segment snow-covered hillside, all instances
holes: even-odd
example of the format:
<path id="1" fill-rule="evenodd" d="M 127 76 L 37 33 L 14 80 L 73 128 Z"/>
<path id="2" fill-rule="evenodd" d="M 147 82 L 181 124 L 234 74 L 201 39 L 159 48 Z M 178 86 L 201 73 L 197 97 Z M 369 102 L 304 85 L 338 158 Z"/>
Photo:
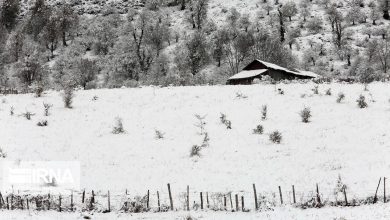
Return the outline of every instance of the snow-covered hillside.
<path id="1" fill-rule="evenodd" d="M 74 160 L 82 162 L 82 188 L 100 190 L 110 190 L 120 193 L 129 188 L 132 192 L 144 192 L 148 189 L 166 191 L 166 183 L 171 183 L 175 191 L 184 192 L 186 185 L 190 185 L 192 190 L 215 192 L 242 191 L 251 192 L 251 184 L 256 183 L 261 191 L 276 191 L 279 184 L 287 192 L 293 183 L 299 192 L 313 191 L 316 183 L 320 184 L 323 193 L 331 196 L 339 174 L 352 196 L 371 196 L 380 177 L 390 172 L 390 163 L 386 156 L 390 151 L 390 137 L 388 133 L 390 124 L 390 92 L 388 83 L 376 83 L 369 86 L 369 91 L 363 91 L 363 85 L 357 84 L 345 85 L 341 84 L 319 85 L 320 95 L 313 95 L 314 84 L 293 84 L 271 85 L 159 88 L 153 87 L 125 89 L 77 91 L 73 109 L 64 109 L 60 93 L 50 91 L 41 98 L 34 98 L 32 94 L 3 96 L 0 106 L 0 146 L 7 154 L 7 160 Z M 204 115 L 211 145 L 201 150 L 201 157 L 189 157 L 192 145 L 201 145 L 202 138 L 198 133 L 196 114 Z M 117 116 L 122 118 L 126 133 L 116 135 L 111 133 Z M 310 107 L 313 115 L 310 123 L 302 123 L 299 113 L 304 107 Z M 271 143 L 267 134 L 279 129 L 283 136 L 282 144 Z M 369 108 L 359 109 L 355 101 L 361 93 L 366 96 Z M 232 122 L 232 129 L 228 130 L 219 120 L 221 112 Z M 54 104 L 49 117 L 43 116 L 43 103 Z M 261 105 L 268 105 L 268 120 L 261 121 Z M 264 125 L 264 135 L 253 134 L 253 129 L 259 124 Z M 37 114 L 30 121 L 19 115 L 27 111 Z M 339 92 L 345 93 L 346 100 L 336 104 L 336 97 Z M 48 127 L 37 127 L 37 121 L 48 119 Z M 164 132 L 164 139 L 155 139 L 155 129 Z M 332 96 L 323 95 L 328 87 L 333 91 Z M 284 89 L 285 95 L 278 95 L 276 88 Z M 11 106 L 16 115 L 10 116 Z"/>

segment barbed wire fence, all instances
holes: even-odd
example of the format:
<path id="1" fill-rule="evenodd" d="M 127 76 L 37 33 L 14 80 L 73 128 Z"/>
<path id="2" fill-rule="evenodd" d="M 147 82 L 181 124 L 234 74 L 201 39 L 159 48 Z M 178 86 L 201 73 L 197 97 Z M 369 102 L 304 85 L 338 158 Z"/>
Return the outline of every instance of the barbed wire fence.
<path id="1" fill-rule="evenodd" d="M 2 194 L 0 191 L 0 209 L 15 210 L 32 210 L 41 211 L 54 210 L 60 212 L 91 211 L 106 213 L 114 211 L 134 213 L 151 212 L 156 212 L 202 210 L 240 212 L 263 211 L 272 211 L 274 208 L 286 205 L 304 209 L 311 208 L 317 208 L 337 206 L 356 206 L 372 204 L 379 202 L 387 203 L 386 188 L 386 178 L 380 178 L 376 188 L 367 192 L 352 191 L 343 184 L 334 188 L 322 188 L 317 184 L 312 191 L 301 191 L 292 185 L 290 189 L 283 189 L 279 185 L 274 192 L 262 192 L 257 190 L 254 183 L 251 191 L 227 192 L 215 192 L 191 191 L 188 185 L 185 192 L 177 192 L 167 183 L 167 190 L 163 191 L 153 191 L 147 190 L 144 195 L 136 195 L 129 194 L 127 190 L 122 193 L 95 191 L 72 192 L 68 195 L 58 194 L 34 194 L 12 193 Z M 380 186 L 383 186 L 383 195 L 378 194 Z M 360 197 L 356 195 L 366 194 L 366 197 Z"/>

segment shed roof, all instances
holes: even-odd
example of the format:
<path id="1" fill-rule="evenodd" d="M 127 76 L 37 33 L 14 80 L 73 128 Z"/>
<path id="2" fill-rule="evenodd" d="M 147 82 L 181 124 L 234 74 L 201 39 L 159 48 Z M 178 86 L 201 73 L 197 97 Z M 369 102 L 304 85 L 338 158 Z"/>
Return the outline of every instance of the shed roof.
<path id="1" fill-rule="evenodd" d="M 254 77 L 258 76 L 267 71 L 267 69 L 258 69 L 256 70 L 245 70 L 238 73 L 229 78 L 229 80 L 238 79 L 242 79 Z"/>
<path id="2" fill-rule="evenodd" d="M 283 67 L 277 65 L 272 63 L 267 62 L 257 59 L 257 61 L 261 63 L 267 67 L 271 69 L 283 71 L 294 75 L 310 77 L 315 78 L 319 77 L 320 76 L 312 72 L 307 71 L 303 71 L 297 70 L 299 71 L 293 71 Z"/>

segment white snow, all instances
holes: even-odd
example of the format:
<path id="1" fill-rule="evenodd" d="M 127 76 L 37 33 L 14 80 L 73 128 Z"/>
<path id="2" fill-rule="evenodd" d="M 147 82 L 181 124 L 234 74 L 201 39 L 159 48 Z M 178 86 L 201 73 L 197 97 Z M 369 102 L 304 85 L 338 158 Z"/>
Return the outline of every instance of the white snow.
<path id="1" fill-rule="evenodd" d="M 230 79 L 240 79 L 253 77 L 258 76 L 267 71 L 267 69 L 260 69 L 256 70 L 251 70 L 245 71 L 245 70 L 238 73 L 229 78 Z"/>
<path id="2" fill-rule="evenodd" d="M 39 98 L 34 98 L 32 94 L 3 96 L 0 105 L 0 146 L 7 154 L 8 160 L 42 160 L 81 161 L 81 186 L 89 190 L 110 190 L 114 193 L 123 193 L 126 189 L 134 193 L 143 193 L 147 190 L 166 192 L 166 183 L 171 183 L 175 193 L 184 192 L 186 185 L 191 185 L 191 191 L 223 192 L 234 191 L 243 191 L 251 195 L 251 185 L 255 182 L 261 192 L 276 192 L 279 185 L 288 194 L 293 183 L 302 196 L 312 191 L 318 182 L 322 192 L 331 198 L 339 175 L 348 186 L 350 196 L 364 197 L 373 195 L 379 177 L 390 173 L 390 161 L 386 158 L 390 151 L 390 92 L 388 83 L 376 83 L 369 86 L 369 92 L 365 92 L 360 84 L 341 84 L 319 85 L 322 95 L 326 89 L 331 88 L 334 96 L 313 95 L 314 84 L 288 84 L 239 86 L 211 86 L 164 88 L 149 87 L 130 89 L 107 89 L 76 92 L 73 109 L 64 109 L 60 93 L 50 92 Z M 189 158 L 191 146 L 201 143 L 202 137 L 197 134 L 195 114 L 206 115 L 206 128 L 210 137 L 210 147 L 203 149 L 200 158 Z M 300 121 L 299 112 L 305 107 L 311 107 L 313 117 L 310 123 L 305 124 Z M 268 139 L 268 133 L 278 129 L 283 135 L 282 145 L 273 144 Z M 122 118 L 126 133 L 118 135 L 111 134 L 117 116 Z M 368 99 L 368 109 L 359 109 L 355 101 L 361 93 Z M 220 113 L 224 113 L 232 123 L 232 129 L 228 131 L 220 121 Z M 43 117 L 43 102 L 53 104 L 50 117 Z M 268 120 L 261 121 L 261 105 L 268 105 Z M 266 131 L 264 135 L 253 135 L 253 129 L 261 123 Z M 345 92 L 346 100 L 340 104 L 336 103 L 336 94 L 340 92 Z M 30 121 L 19 115 L 28 110 L 36 114 Z M 165 139 L 155 140 L 155 128 L 165 133 Z M 48 127 L 38 127 L 35 123 L 46 118 L 49 123 Z M 238 91 L 249 98 L 243 99 L 236 98 Z M 285 95 L 278 95 L 276 88 L 284 89 Z M 12 105 L 15 109 L 15 115 L 11 117 L 9 111 Z M 98 101 L 91 101 L 96 94 Z"/>

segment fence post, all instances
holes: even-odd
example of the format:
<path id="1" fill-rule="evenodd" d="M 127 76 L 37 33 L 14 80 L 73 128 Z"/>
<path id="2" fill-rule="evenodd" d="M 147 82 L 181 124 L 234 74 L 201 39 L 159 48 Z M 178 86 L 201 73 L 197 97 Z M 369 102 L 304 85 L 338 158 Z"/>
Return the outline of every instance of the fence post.
<path id="1" fill-rule="evenodd" d="M 385 181 L 383 181 L 384 193 L 383 191 L 384 195 L 384 203 L 386 203 L 386 178 L 385 176 L 383 180 Z"/>
<path id="2" fill-rule="evenodd" d="M 377 197 L 377 193 L 381 182 L 381 177 L 380 177 L 376 190 L 373 203 L 376 203 L 378 199 Z"/>
<path id="3" fill-rule="evenodd" d="M 345 201 L 345 205 L 348 206 L 348 202 L 347 198 L 346 187 L 343 187 L 344 197 Z"/>
<path id="4" fill-rule="evenodd" d="M 202 192 L 200 192 L 200 196 L 201 208 L 203 211 L 203 197 Z"/>
<path id="5" fill-rule="evenodd" d="M 51 206 L 50 199 L 51 195 L 50 197 L 50 192 L 48 195 L 48 210 L 50 210 Z M 11 211 L 12 209 L 12 196 L 11 198 Z"/>
<path id="6" fill-rule="evenodd" d="M 229 194 L 231 207 L 231 210 L 234 210 L 233 207 L 232 195 L 231 191 Z"/>
<path id="7" fill-rule="evenodd" d="M 73 202 L 73 190 L 71 193 L 71 202 L 70 207 L 71 205 L 71 211 L 73 211 L 73 205 L 74 207 Z"/>
<path id="8" fill-rule="evenodd" d="M 150 197 L 149 193 L 149 189 L 147 192 L 147 208 L 149 211 L 149 195 Z"/>
<path id="9" fill-rule="evenodd" d="M 208 192 L 206 192 L 206 196 L 207 208 L 211 207 L 209 205 L 209 201 Z"/>
<path id="10" fill-rule="evenodd" d="M 279 189 L 280 201 L 282 205 L 283 203 L 283 198 L 281 188 L 281 186 L 278 187 Z"/>
<path id="11" fill-rule="evenodd" d="M 255 209 L 257 212 L 258 208 L 258 202 L 256 188 L 255 184 L 253 184 L 254 197 L 255 203 Z"/>
<path id="12" fill-rule="evenodd" d="M 59 195 L 59 212 L 62 212 L 61 203 L 61 195 Z"/>
<path id="13" fill-rule="evenodd" d="M 111 208 L 110 199 L 110 192 L 108 189 L 108 212 L 111 212 Z"/>
<path id="14" fill-rule="evenodd" d="M 224 195 L 224 206 L 225 212 L 227 210 L 227 206 L 226 201 L 227 203 L 226 199 L 226 195 Z"/>
<path id="15" fill-rule="evenodd" d="M 84 188 L 82 195 L 82 203 L 86 202 L 85 201 L 85 190 Z"/>
<path id="16" fill-rule="evenodd" d="M 168 190 L 169 194 L 170 204 L 171 210 L 173 210 L 173 208 L 174 210 L 172 197 L 170 185 L 168 182 L 167 187 L 168 185 Z"/>
<path id="17" fill-rule="evenodd" d="M 246 211 L 245 210 L 244 201 L 244 196 L 241 196 L 241 201 L 242 205 L 241 203 L 242 207 L 242 212 Z"/>
<path id="18" fill-rule="evenodd" d="M 158 212 L 160 212 L 160 202 L 159 191 L 157 191 L 157 195 L 158 207 Z"/>
<path id="19" fill-rule="evenodd" d="M 29 209 L 29 201 L 27 196 L 26 201 L 26 207 L 28 211 Z"/>
<path id="20" fill-rule="evenodd" d="M 296 201 L 295 188 L 294 184 L 293 186 L 292 184 L 293 198 L 293 202 L 295 205 Z"/>
<path id="21" fill-rule="evenodd" d="M 317 200 L 317 201 L 320 205 L 321 203 L 321 202 L 319 190 L 318 184 L 316 184 Z"/>
<path id="22" fill-rule="evenodd" d="M 3 206 L 3 197 L 0 191 L 0 210 Z"/>
<path id="23" fill-rule="evenodd" d="M 236 193 L 235 195 L 235 199 L 236 207 L 236 211 L 240 210 L 239 209 L 238 199 L 238 195 Z"/>
<path id="24" fill-rule="evenodd" d="M 191 210 L 189 208 L 189 185 L 187 185 L 187 205 L 186 203 L 187 207 L 187 211 Z"/>

